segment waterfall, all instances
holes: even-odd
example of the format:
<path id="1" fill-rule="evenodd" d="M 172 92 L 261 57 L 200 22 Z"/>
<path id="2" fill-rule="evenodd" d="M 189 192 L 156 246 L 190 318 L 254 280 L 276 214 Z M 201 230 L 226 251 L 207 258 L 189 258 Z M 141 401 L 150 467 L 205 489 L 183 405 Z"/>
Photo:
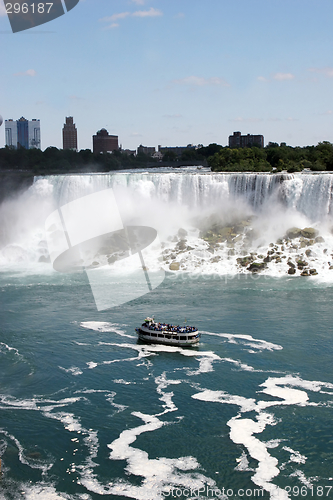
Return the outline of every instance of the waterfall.
<path id="1" fill-rule="evenodd" d="M 34 183 L 28 190 L 16 199 L 5 202 L 0 206 L 0 264 L 48 261 L 48 251 L 45 242 L 45 221 L 50 214 L 64 205 L 88 195 L 112 188 L 123 225 L 152 227 L 157 231 L 162 244 L 164 260 L 167 266 L 177 258 L 180 263 L 180 269 L 189 270 L 203 266 L 213 258 L 215 263 L 208 268 L 216 272 L 236 272 L 238 256 L 248 252 L 264 254 L 269 246 L 284 238 L 289 228 L 296 226 L 301 229 L 312 226 L 325 242 L 311 242 L 311 253 L 330 265 L 329 257 L 333 250 L 332 222 L 333 208 L 333 173 L 280 173 L 276 174 L 258 173 L 215 173 L 192 169 L 159 171 L 155 169 L 150 171 L 120 171 L 102 174 L 55 175 L 35 178 Z M 302 241 L 302 235 L 292 242 L 296 251 L 303 251 L 308 242 Z M 176 246 L 183 239 L 182 247 Z M 286 250 L 279 249 L 280 255 Z"/>
<path id="2" fill-rule="evenodd" d="M 35 178 L 35 184 L 45 178 L 53 187 L 54 195 L 58 202 L 65 203 L 77 198 L 85 194 L 112 187 L 116 191 L 120 191 L 124 194 L 126 190 L 145 200 L 155 200 L 174 205 L 185 206 L 191 209 L 205 209 L 220 205 L 226 200 L 245 203 L 255 211 L 259 211 L 268 203 L 276 203 L 288 208 L 292 208 L 303 214 L 313 222 L 320 221 L 333 213 L 333 174 L 283 174 L 225 173 L 139 172 L 132 171 L 103 174 L 58 175 Z"/>

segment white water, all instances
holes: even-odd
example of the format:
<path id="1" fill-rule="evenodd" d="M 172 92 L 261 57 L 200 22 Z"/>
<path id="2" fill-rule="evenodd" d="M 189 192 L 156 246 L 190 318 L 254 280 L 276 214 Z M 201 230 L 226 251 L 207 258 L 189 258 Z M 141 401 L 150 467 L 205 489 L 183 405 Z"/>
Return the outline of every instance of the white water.
<path id="1" fill-rule="evenodd" d="M 146 225 L 156 229 L 164 250 L 164 262 L 155 264 L 168 271 L 171 262 L 176 261 L 180 263 L 180 270 L 195 273 L 214 273 L 229 275 L 249 271 L 237 265 L 237 257 L 254 252 L 265 255 L 270 244 L 283 237 L 289 228 L 295 226 L 302 228 L 310 226 L 316 228 L 325 241 L 311 245 L 311 256 L 307 258 L 310 267 L 316 268 L 320 280 L 330 280 L 330 259 L 333 264 L 333 174 L 229 174 L 196 172 L 192 169 L 187 171 L 157 172 L 121 172 L 106 174 L 58 175 L 35 179 L 34 185 L 16 200 L 5 201 L 0 208 L 1 231 L 0 236 L 0 265 L 6 267 L 11 266 L 27 268 L 48 257 L 44 226 L 45 220 L 51 212 L 69 202 L 95 192 L 109 188 L 113 189 L 121 217 L 124 225 Z M 207 242 L 202 239 L 200 232 L 209 229 L 213 220 L 226 227 L 244 219 L 252 222 L 245 231 L 255 230 L 255 235 L 250 244 L 244 244 L 244 233 L 237 236 L 234 244 L 222 243 L 212 250 Z M 305 258 L 305 248 L 300 249 L 300 242 L 297 238 L 286 248 L 275 248 L 284 255 L 282 263 L 270 263 L 264 273 L 276 276 L 286 275 L 288 258 Z M 180 228 L 187 230 L 186 247 L 181 252 L 177 247 L 177 233 Z M 39 272 L 51 271 L 51 265 L 43 263 L 39 268 Z"/>

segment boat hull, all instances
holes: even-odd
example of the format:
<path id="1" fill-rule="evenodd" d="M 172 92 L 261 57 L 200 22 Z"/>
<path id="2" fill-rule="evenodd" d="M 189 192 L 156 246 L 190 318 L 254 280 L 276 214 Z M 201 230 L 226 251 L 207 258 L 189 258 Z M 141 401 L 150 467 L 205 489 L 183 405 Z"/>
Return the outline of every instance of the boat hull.
<path id="1" fill-rule="evenodd" d="M 189 347 L 194 346 L 199 343 L 200 337 L 199 331 L 184 334 L 165 331 L 165 332 L 150 330 L 147 328 L 142 327 L 136 329 L 138 336 L 139 340 L 151 344 L 160 344 L 172 346 L 185 347 Z"/>

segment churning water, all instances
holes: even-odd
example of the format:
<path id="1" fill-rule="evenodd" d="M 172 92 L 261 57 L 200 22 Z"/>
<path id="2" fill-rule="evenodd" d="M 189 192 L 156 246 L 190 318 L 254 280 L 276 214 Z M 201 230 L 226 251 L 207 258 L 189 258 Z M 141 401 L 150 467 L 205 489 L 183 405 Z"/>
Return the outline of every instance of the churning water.
<path id="1" fill-rule="evenodd" d="M 295 174 L 291 175 L 219 174 L 190 171 L 184 172 L 123 172 L 101 175 L 55 176 L 36 179 L 32 187 L 16 199 L 4 202 L 1 207 L 0 294 L 0 452 L 1 464 L 0 499 L 95 500 L 105 497 L 142 499 L 185 498 L 333 498 L 333 449 L 332 426 L 333 384 L 332 271 L 332 174 Z M 165 281 L 151 292 L 109 310 L 98 311 L 86 272 L 59 273 L 49 263 L 44 221 L 54 210 L 78 198 L 112 187 L 124 225 L 144 225 L 157 229 L 162 249 L 153 264 L 165 271 Z M 162 321 L 193 324 L 203 333 L 198 348 L 192 349 L 138 344 L 135 329 L 148 314 Z M 262 256 L 270 256 L 260 273 L 253 273 L 238 260 L 252 255 L 252 261 L 263 261 Z M 316 274 L 301 277 L 297 260 L 307 260 L 308 268 L 316 268 Z M 286 237 L 291 227 L 313 229 L 311 235 Z M 288 274 L 289 262 L 295 263 L 296 274 Z M 134 274 L 128 286 L 135 288 L 138 280 Z M 121 283 L 122 266 L 117 271 Z"/>

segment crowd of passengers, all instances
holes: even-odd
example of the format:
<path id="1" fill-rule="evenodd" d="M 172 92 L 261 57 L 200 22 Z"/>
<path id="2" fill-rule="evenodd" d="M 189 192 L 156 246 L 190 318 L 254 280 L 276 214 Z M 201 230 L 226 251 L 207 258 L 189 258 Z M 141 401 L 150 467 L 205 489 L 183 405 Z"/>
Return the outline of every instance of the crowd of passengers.
<path id="1" fill-rule="evenodd" d="M 143 323 L 142 326 L 147 327 L 151 330 L 158 331 L 169 331 L 179 333 L 188 333 L 197 331 L 197 328 L 190 326 L 188 326 L 182 327 L 178 325 L 176 326 L 164 323 Z"/>

